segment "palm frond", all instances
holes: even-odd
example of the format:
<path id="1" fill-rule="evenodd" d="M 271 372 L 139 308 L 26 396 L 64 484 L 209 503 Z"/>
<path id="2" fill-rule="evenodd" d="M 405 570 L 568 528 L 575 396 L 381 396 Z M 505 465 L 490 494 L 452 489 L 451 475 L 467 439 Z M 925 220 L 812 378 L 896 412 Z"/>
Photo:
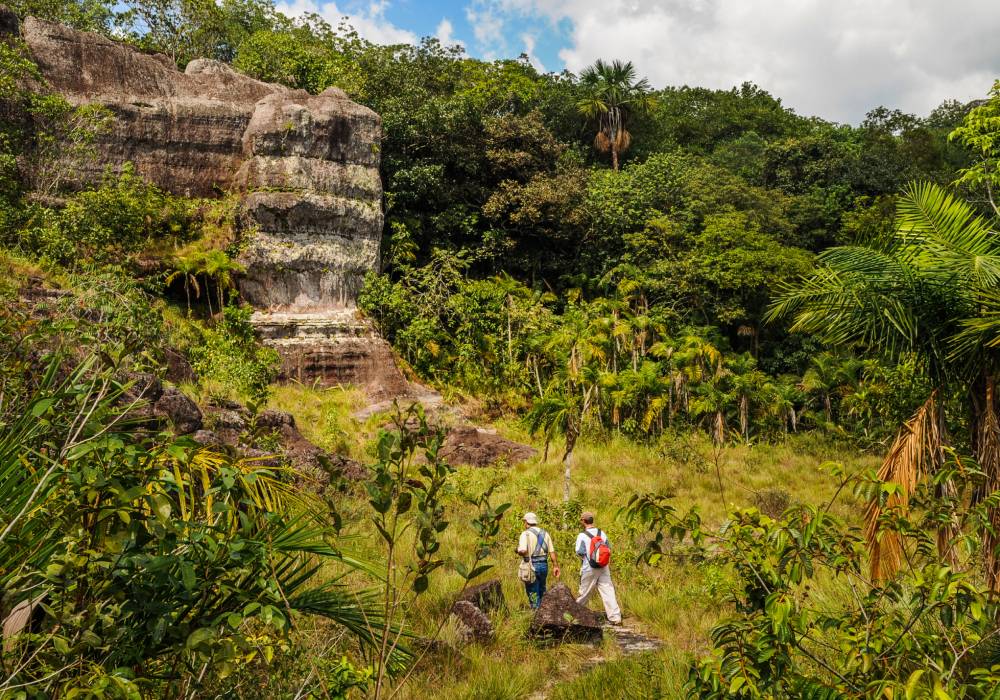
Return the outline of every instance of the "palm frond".
<path id="1" fill-rule="evenodd" d="M 940 410 L 937 391 L 934 391 L 909 421 L 902 426 L 877 475 L 880 482 L 893 484 L 897 488 L 890 492 L 879 491 L 870 503 L 866 513 L 865 536 L 870 554 L 871 575 L 874 580 L 885 580 L 892 577 L 898 570 L 902 559 L 902 536 L 894 529 L 885 527 L 886 516 L 905 515 L 908 508 L 910 496 L 919 484 L 939 467 L 943 459 L 944 436 L 941 431 Z"/>
<path id="2" fill-rule="evenodd" d="M 969 291 L 986 289 L 1000 283 L 1000 240 L 983 219 L 966 203 L 934 183 L 915 183 L 910 185 L 897 204 L 897 235 L 914 253 L 914 260 L 924 275 L 932 275 L 943 284 L 966 286 Z"/>

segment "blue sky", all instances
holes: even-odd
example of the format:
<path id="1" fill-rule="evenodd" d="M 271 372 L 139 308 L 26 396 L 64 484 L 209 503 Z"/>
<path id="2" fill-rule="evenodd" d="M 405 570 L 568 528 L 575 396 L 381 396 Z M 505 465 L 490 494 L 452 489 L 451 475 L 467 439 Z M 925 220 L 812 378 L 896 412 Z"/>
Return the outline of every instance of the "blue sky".
<path id="1" fill-rule="evenodd" d="M 548 17 L 536 12 L 530 3 L 480 0 L 444 0 L 437 2 L 413 0 L 278 0 L 278 8 L 293 16 L 304 10 L 317 11 L 331 21 L 337 16 L 347 16 L 359 31 L 369 39 L 383 43 L 398 41 L 412 41 L 425 36 L 435 36 L 447 42 L 461 44 L 470 56 L 488 59 L 516 57 L 523 53 L 528 55 L 537 68 L 544 71 L 561 71 L 566 65 L 559 52 L 569 46 L 572 23 L 568 18 Z"/>
<path id="2" fill-rule="evenodd" d="M 470 55 L 483 58 L 515 57 L 521 53 L 530 54 L 544 70 L 559 71 L 565 66 L 558 52 L 570 43 L 571 22 L 567 19 L 557 20 L 535 16 L 527 12 L 492 12 L 489 5 L 482 3 L 471 3 L 458 0 L 447 0 L 440 2 L 429 2 L 418 0 L 396 0 L 384 5 L 384 18 L 395 26 L 409 30 L 418 36 L 439 36 L 443 33 L 462 44 Z M 364 9 L 372 6 L 372 2 L 362 3 L 343 3 L 346 8 Z M 450 32 L 440 31 L 450 27 Z"/>
<path id="3" fill-rule="evenodd" d="M 345 14 L 364 37 L 379 43 L 416 42 L 420 36 L 436 36 L 449 43 L 461 43 L 470 55 L 487 59 L 515 57 L 524 52 L 543 71 L 580 70 L 597 58 L 630 60 L 657 87 L 684 84 L 726 89 L 751 80 L 800 113 L 857 124 L 871 108 L 882 105 L 924 115 L 948 97 L 965 101 L 985 96 L 1000 73 L 1000 0 L 697 0 L 311 0 L 276 0 L 279 10 L 293 16 L 306 11 L 319 13 L 335 24 Z"/>

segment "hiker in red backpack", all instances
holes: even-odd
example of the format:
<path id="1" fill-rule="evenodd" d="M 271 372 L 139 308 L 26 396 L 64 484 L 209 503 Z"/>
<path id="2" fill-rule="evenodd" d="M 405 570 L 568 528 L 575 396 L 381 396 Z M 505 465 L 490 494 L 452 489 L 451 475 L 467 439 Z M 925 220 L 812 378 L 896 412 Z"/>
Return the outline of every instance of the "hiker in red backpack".
<path id="1" fill-rule="evenodd" d="M 622 618 L 610 572 L 611 548 L 606 534 L 598 528 L 594 527 L 594 514 L 585 511 L 581 516 L 580 522 L 583 530 L 576 539 L 575 550 L 582 560 L 581 575 L 581 583 L 577 600 L 578 604 L 585 605 L 596 588 L 603 602 L 607 618 L 614 625 L 621 624 Z"/>

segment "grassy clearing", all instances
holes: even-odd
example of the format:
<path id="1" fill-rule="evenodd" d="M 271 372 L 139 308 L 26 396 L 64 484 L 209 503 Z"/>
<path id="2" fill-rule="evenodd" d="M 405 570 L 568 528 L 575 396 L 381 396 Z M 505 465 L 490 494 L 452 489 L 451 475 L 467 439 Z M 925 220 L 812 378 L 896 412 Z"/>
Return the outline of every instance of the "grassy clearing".
<path id="1" fill-rule="evenodd" d="M 371 457 L 366 453 L 367 433 L 361 429 L 351 415 L 365 404 L 361 392 L 351 389 L 311 387 L 300 383 L 292 382 L 274 386 L 268 407 L 291 413 L 295 416 L 297 425 L 305 437 L 318 446 L 333 453 L 344 454 L 363 462 Z"/>
<path id="2" fill-rule="evenodd" d="M 498 637 L 494 644 L 426 658 L 399 697 L 412 699 L 525 698 L 544 690 L 552 698 L 679 698 L 690 659 L 706 650 L 709 628 L 723 611 L 727 575 L 711 566 L 668 560 L 655 570 L 634 563 L 643 543 L 630 537 L 615 515 L 634 492 L 670 492 L 679 511 L 697 505 L 708 525 L 720 524 L 728 507 L 754 505 L 764 508 L 795 502 L 824 503 L 833 495 L 835 483 L 824 463 L 839 462 L 849 471 L 874 466 L 878 458 L 837 446 L 816 435 L 794 435 L 781 444 L 715 448 L 701 435 L 678 435 L 648 446 L 621 437 L 585 441 L 576 451 L 570 521 L 560 528 L 562 471 L 556 444 L 545 463 L 540 458 L 511 468 L 480 469 L 460 468 L 451 480 L 448 501 L 451 525 L 441 539 L 445 558 L 467 560 L 475 534 L 466 526 L 472 511 L 463 498 L 498 483 L 496 502 L 513 502 L 490 575 L 501 577 L 510 610 L 494 619 Z M 578 563 L 570 553 L 577 531 L 574 514 L 583 509 L 593 510 L 611 538 L 614 551 L 613 573 L 626 624 L 665 641 L 664 651 L 623 659 L 610 642 L 599 652 L 587 647 L 540 648 L 523 639 L 530 617 L 516 572 L 517 560 L 512 551 L 521 527 L 519 514 L 533 509 L 552 534 L 563 565 L 562 580 L 576 591 Z M 370 460 L 370 444 L 380 420 L 359 424 L 349 416 L 361 400 L 357 394 L 338 389 L 319 390 L 299 385 L 278 386 L 270 405 L 294 413 L 304 434 L 326 448 L 345 450 L 357 459 Z M 445 569 L 432 578 L 430 588 L 407 615 L 419 634 L 433 634 L 463 582 L 456 573 Z M 377 541 L 369 536 L 367 508 L 359 488 L 338 506 L 360 556 L 378 557 Z M 509 438 L 535 444 L 516 420 L 500 420 L 495 426 Z M 855 520 L 863 510 L 849 495 L 836 506 L 842 516 Z M 585 672 L 595 652 L 606 658 L 606 663 Z M 455 642 L 455 630 L 447 624 L 442 633 L 443 642 Z"/>

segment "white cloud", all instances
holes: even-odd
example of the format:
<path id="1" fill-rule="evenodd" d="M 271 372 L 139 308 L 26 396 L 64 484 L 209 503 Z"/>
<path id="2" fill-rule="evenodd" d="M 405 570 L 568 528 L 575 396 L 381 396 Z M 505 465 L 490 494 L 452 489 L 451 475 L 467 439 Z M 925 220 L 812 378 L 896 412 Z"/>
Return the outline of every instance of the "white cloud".
<path id="1" fill-rule="evenodd" d="M 389 3 L 385 0 L 373 0 L 355 12 L 342 11 L 335 2 L 325 2 L 313 0 L 282 0 L 276 4 L 276 10 L 290 17 L 296 17 L 308 12 L 318 14 L 335 27 L 346 17 L 349 24 L 354 27 L 363 38 L 378 44 L 398 44 L 403 43 L 414 44 L 418 43 L 418 37 L 412 32 L 393 25 L 384 15 Z"/>
<path id="2" fill-rule="evenodd" d="M 531 34 L 526 33 L 521 35 L 524 46 L 524 53 L 527 57 L 529 62 L 538 72 L 543 73 L 547 72 L 546 68 L 539 58 L 535 54 L 535 49 L 537 40 L 535 36 Z"/>
<path id="3" fill-rule="evenodd" d="M 442 45 L 448 47 L 457 45 L 464 48 L 464 42 L 453 36 L 454 27 L 448 18 L 443 18 L 436 28 L 435 36 Z"/>
<path id="4" fill-rule="evenodd" d="M 489 60 L 507 52 L 507 47 L 504 35 L 506 8 L 500 3 L 493 2 L 489 0 L 476 0 L 466 8 L 466 17 L 473 30 L 477 45 L 483 57 Z"/>
<path id="5" fill-rule="evenodd" d="M 568 69 L 578 71 L 599 57 L 634 60 L 639 72 L 657 86 L 686 84 L 726 89 L 747 80 L 756 82 L 799 112 L 841 121 L 860 122 L 866 111 L 881 104 L 925 115 L 945 98 L 970 99 L 984 96 L 1000 71 L 1000 2 L 989 0 L 742 0 L 474 0 L 477 17 L 491 16 L 490 34 L 499 34 L 496 23 L 545 19 L 551 28 L 561 21 L 570 25 L 569 43 L 558 53 Z"/>

